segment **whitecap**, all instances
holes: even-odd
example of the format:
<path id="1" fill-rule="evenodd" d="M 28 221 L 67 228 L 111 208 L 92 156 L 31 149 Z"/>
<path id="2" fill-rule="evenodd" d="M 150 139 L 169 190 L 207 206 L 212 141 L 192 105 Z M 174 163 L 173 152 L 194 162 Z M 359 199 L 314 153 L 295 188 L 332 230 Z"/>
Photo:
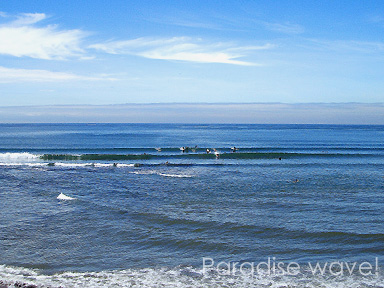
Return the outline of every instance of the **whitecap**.
<path id="1" fill-rule="evenodd" d="M 75 167 L 83 167 L 90 166 L 93 164 L 91 163 L 66 163 L 59 162 L 55 163 L 55 166 L 66 167 L 70 167 L 68 168 Z"/>
<path id="2" fill-rule="evenodd" d="M 18 161 L 28 161 L 35 160 L 40 158 L 40 155 L 33 154 L 26 152 L 18 153 L 14 153 L 9 152 L 5 153 L 0 153 L 0 161 L 4 162 L 4 161 L 8 162 L 17 160 Z"/>
<path id="3" fill-rule="evenodd" d="M 74 200 L 77 199 L 66 195 L 62 193 L 60 193 L 58 197 L 57 195 L 57 199 L 62 200 Z"/>
<path id="4" fill-rule="evenodd" d="M 154 171 L 133 171 L 132 174 L 143 175 L 157 175 L 165 177 L 183 178 L 190 178 L 194 176 L 183 174 L 175 174 L 165 173 Z"/>
<path id="5" fill-rule="evenodd" d="M 133 167 L 136 165 L 134 164 L 121 164 L 119 163 L 115 166 L 120 167 Z"/>
<path id="6" fill-rule="evenodd" d="M 190 178 L 194 176 L 182 174 L 175 174 L 159 173 L 155 173 L 161 176 L 168 177 L 183 178 Z"/>

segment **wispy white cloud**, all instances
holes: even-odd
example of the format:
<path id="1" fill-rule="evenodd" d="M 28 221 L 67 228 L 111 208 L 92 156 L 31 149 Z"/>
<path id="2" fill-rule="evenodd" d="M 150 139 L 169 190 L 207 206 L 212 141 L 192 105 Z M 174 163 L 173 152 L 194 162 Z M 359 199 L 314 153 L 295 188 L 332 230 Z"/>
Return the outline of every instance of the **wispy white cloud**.
<path id="1" fill-rule="evenodd" d="M 325 50 L 343 52 L 367 53 L 377 53 L 375 52 L 382 53 L 384 50 L 384 42 L 357 41 L 349 40 L 338 40 L 330 41 L 332 40 L 312 39 L 308 39 L 312 45 L 311 44 L 311 48 L 319 48 Z"/>
<path id="2" fill-rule="evenodd" d="M 152 59 L 171 60 L 206 63 L 220 63 L 248 66 L 261 65 L 256 63 L 239 60 L 237 59 L 248 55 L 250 50 L 260 50 L 271 49 L 274 45 L 268 44 L 261 46 L 239 46 L 229 43 L 207 43 L 199 39 L 194 39 L 186 37 L 176 37 L 172 38 L 140 38 L 123 41 L 113 41 L 100 44 L 95 44 L 88 47 L 112 54 L 127 54 L 139 56 Z"/>
<path id="3" fill-rule="evenodd" d="M 14 26 L 22 26 L 34 24 L 47 18 L 46 14 L 42 13 L 21 13 L 23 14 L 19 14 L 14 21 L 11 22 L 7 25 Z"/>
<path id="4" fill-rule="evenodd" d="M 201 19 L 202 17 L 200 15 L 185 13 L 185 11 L 178 11 L 167 15 L 163 14 L 155 16 L 151 14 L 151 17 L 147 18 L 146 17 L 146 21 L 156 23 L 192 28 L 207 29 L 215 29 L 213 30 L 222 29 L 219 24 L 212 21 L 208 21 L 205 19 Z"/>
<path id="5" fill-rule="evenodd" d="M 289 23 L 277 23 L 263 22 L 264 26 L 269 30 L 281 33 L 288 34 L 300 34 L 305 32 L 305 29 L 301 25 Z"/>
<path id="6" fill-rule="evenodd" d="M 274 46 L 270 44 L 258 46 L 240 46 L 233 43 L 226 43 L 222 42 L 216 43 L 185 37 L 161 38 L 140 38 L 123 41 L 113 41 L 91 45 L 86 48 L 83 41 L 87 33 L 79 29 L 65 30 L 61 29 L 56 25 L 41 25 L 42 21 L 48 18 L 46 14 L 42 13 L 26 13 L 15 16 L 2 13 L 0 17 L 10 21 L 0 24 L 0 54 L 18 57 L 29 57 L 37 59 L 54 60 L 62 60 L 71 58 L 90 59 L 94 58 L 88 54 L 87 49 L 91 48 L 111 54 L 121 54 L 134 55 L 146 58 L 153 59 L 169 60 L 206 63 L 220 63 L 247 66 L 256 66 L 261 64 L 240 59 L 249 55 L 254 50 L 261 50 L 270 49 Z"/>
<path id="7" fill-rule="evenodd" d="M 9 55 L 19 57 L 27 57 L 51 60 L 51 59 L 60 60 L 72 57 L 82 57 L 84 51 L 81 47 L 81 41 L 87 34 L 79 29 L 71 30 L 60 30 L 56 25 L 49 25 L 40 27 L 33 25 L 47 18 L 46 14 L 40 13 L 28 13 L 18 15 L 16 20 L 0 25 L 0 54 Z"/>
<path id="8" fill-rule="evenodd" d="M 0 66 L 0 83 L 28 82 L 52 82 L 71 81 L 75 80 L 82 81 L 88 81 L 111 80 L 117 80 L 108 76 L 94 77 L 90 77 L 68 73 L 47 71 L 49 70 L 20 69 L 8 68 Z"/>

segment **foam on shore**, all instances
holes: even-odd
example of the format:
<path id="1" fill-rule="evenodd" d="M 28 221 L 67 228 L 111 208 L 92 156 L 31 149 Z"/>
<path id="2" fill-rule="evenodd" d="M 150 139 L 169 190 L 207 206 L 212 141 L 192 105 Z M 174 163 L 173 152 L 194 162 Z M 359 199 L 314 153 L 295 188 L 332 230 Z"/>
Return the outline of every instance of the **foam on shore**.
<path id="1" fill-rule="evenodd" d="M 231 287 L 235 288 L 240 287 L 290 287 L 305 288 L 303 287 L 352 288 L 365 287 L 376 288 L 383 287 L 384 283 L 384 279 L 381 275 L 375 276 L 358 276 L 354 275 L 350 276 L 330 277 L 327 276 L 303 274 L 299 276 L 271 275 L 267 273 L 255 275 L 222 275 L 216 271 L 204 271 L 200 268 L 187 267 L 131 269 L 110 271 L 90 272 L 78 273 L 80 272 L 67 272 L 50 275 L 46 275 L 41 273 L 37 270 L 0 265 L 0 279 L 3 279 L 3 283 L 10 286 L 16 283 L 26 283 L 26 285 L 35 285 L 38 287 L 48 287 L 83 288 L 87 287 L 98 288 L 114 287 L 118 288 L 122 287 L 186 287 L 190 288 L 199 287 L 215 288 L 224 287 Z"/>

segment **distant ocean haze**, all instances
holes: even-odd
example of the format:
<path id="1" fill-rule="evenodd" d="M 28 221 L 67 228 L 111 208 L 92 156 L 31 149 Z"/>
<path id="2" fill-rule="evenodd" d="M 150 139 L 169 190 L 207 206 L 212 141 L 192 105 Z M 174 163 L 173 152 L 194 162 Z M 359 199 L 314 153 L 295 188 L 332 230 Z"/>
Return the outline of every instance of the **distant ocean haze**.
<path id="1" fill-rule="evenodd" d="M 294 104 L 278 103 L 164 103 L 162 104 L 136 104 L 114 105 L 70 105 L 26 106 L 0 107 L 0 122 L 5 123 L 207 123 L 211 123 L 283 124 L 353 124 L 357 125 L 364 124 L 384 125 L 384 103 L 300 103 Z"/>

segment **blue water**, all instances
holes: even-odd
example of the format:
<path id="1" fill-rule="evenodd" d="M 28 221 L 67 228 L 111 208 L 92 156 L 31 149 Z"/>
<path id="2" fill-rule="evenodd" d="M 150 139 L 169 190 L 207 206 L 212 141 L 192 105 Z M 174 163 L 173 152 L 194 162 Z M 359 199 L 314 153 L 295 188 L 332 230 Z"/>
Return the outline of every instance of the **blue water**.
<path id="1" fill-rule="evenodd" d="M 377 257 L 380 267 L 384 252 L 384 126 L 282 125 L 204 125 L 136 124 L 0 124 L 0 244 L 0 280 L 10 284 L 18 281 L 40 285 L 73 287 L 327 287 L 384 287 L 383 275 L 372 277 L 355 274 L 351 276 L 318 278 L 308 273 L 308 262 L 325 263 L 335 261 L 375 263 Z M 207 274 L 202 273 L 203 257 L 211 257 L 214 261 L 258 263 L 272 257 L 285 262 L 294 261 L 305 267 L 306 272 L 296 277 L 268 276 L 248 279 L 231 276 L 222 277 L 213 271 Z M 61 193 L 74 199 L 68 200 L 56 199 Z M 184 153 L 179 147 L 189 147 Z"/>

